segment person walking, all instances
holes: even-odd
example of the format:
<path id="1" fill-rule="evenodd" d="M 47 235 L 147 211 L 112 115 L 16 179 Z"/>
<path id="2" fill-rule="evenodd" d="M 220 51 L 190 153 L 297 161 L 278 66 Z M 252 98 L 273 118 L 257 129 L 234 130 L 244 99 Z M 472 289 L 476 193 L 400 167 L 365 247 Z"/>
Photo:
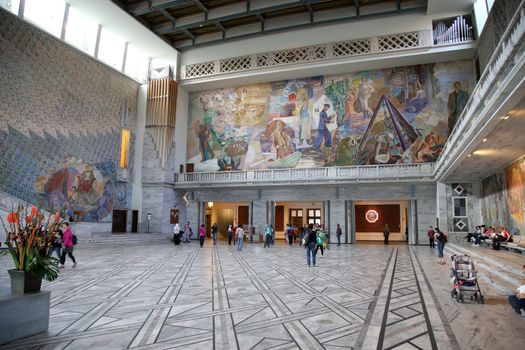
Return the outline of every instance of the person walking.
<path id="1" fill-rule="evenodd" d="M 232 245 L 231 244 L 233 237 L 234 232 L 232 226 L 233 225 L 228 225 L 228 229 L 227 233 L 228 237 L 228 245 Z"/>
<path id="2" fill-rule="evenodd" d="M 264 247 L 262 248 L 270 247 L 271 235 L 271 230 L 269 225 L 267 223 L 264 230 Z"/>
<path id="3" fill-rule="evenodd" d="M 190 237 L 192 233 L 191 226 L 190 227 L 190 222 L 188 221 L 185 226 L 184 233 L 184 238 L 183 236 L 184 243 L 189 243 L 190 241 Z"/>
<path id="4" fill-rule="evenodd" d="M 216 223 L 214 223 L 212 227 L 212 233 L 213 245 L 216 245 L 217 239 L 218 227 Z"/>
<path id="5" fill-rule="evenodd" d="M 270 224 L 271 241 L 271 245 L 273 245 L 275 242 L 275 230 L 272 224 Z"/>
<path id="6" fill-rule="evenodd" d="M 59 268 L 65 268 L 66 253 L 70 257 L 73 262 L 73 268 L 77 266 L 76 260 L 73 254 L 73 249 L 74 245 L 73 240 L 73 235 L 69 226 L 69 222 L 65 222 L 62 224 L 63 238 L 62 236 L 63 243 L 62 256 L 61 254 L 60 264 Z"/>
<path id="7" fill-rule="evenodd" d="M 180 243 L 180 228 L 179 223 L 176 223 L 173 229 L 173 237 L 172 241 L 173 241 L 175 245 L 179 245 Z"/>
<path id="8" fill-rule="evenodd" d="M 438 258 L 439 256 L 440 260 L 438 263 L 442 265 L 446 264 L 446 263 L 443 256 L 443 251 L 446 243 L 448 239 L 447 240 L 447 235 L 439 230 L 436 226 L 434 239 L 437 241 L 438 254 Z"/>
<path id="9" fill-rule="evenodd" d="M 337 223 L 336 229 L 337 245 L 338 246 L 340 246 L 340 238 L 342 234 L 342 230 L 339 223 L 338 225 Z"/>
<path id="10" fill-rule="evenodd" d="M 316 242 L 315 255 L 320 247 L 321 253 L 321 257 L 325 256 L 324 255 L 325 234 L 324 230 L 322 228 L 318 228 L 317 233 Z"/>
<path id="11" fill-rule="evenodd" d="M 63 231 L 61 230 L 59 230 L 55 232 L 55 238 L 53 244 L 53 253 L 56 253 L 57 257 L 57 259 L 61 260 L 61 254 L 62 246 L 63 238 L 62 240 L 63 235 Z"/>
<path id="12" fill-rule="evenodd" d="M 388 224 L 386 224 L 383 231 L 384 239 L 384 244 L 387 245 L 388 245 L 389 241 L 390 230 L 389 229 Z"/>
<path id="13" fill-rule="evenodd" d="M 242 251 L 244 235 L 244 231 L 242 225 L 239 225 L 236 232 L 237 240 L 237 249 L 238 251 Z"/>
<path id="14" fill-rule="evenodd" d="M 203 224 L 201 224 L 199 231 L 199 240 L 200 246 L 202 249 L 205 240 L 206 232 L 205 225 Z"/>
<path id="15" fill-rule="evenodd" d="M 427 232 L 427 235 L 429 239 L 429 242 L 430 248 L 435 248 L 436 244 L 435 245 L 434 235 L 435 237 L 435 232 L 432 226 L 429 226 L 429 228 Z"/>
<path id="16" fill-rule="evenodd" d="M 293 227 L 289 224 L 287 224 L 286 233 L 289 245 L 292 246 L 294 235 Z"/>
<path id="17" fill-rule="evenodd" d="M 309 224 L 307 234 L 306 233 L 305 245 L 306 255 L 307 267 L 311 267 L 311 264 L 316 265 L 316 248 L 315 250 L 317 240 L 317 236 L 315 231 L 313 228 L 313 224 Z"/>

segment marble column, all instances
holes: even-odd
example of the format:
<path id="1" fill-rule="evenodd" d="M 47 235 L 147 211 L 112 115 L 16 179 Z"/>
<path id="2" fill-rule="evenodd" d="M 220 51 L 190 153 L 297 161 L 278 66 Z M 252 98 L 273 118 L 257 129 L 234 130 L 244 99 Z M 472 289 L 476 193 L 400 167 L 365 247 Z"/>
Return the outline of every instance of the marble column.
<path id="1" fill-rule="evenodd" d="M 413 245 L 417 244 L 418 240 L 418 236 L 417 217 L 417 201 L 413 199 L 409 201 L 408 214 L 409 218 L 408 233 L 408 244 Z"/>
<path id="2" fill-rule="evenodd" d="M 436 188 L 436 215 L 437 221 L 434 226 L 441 228 L 443 230 L 448 230 L 447 213 L 447 204 L 446 183 L 437 183 Z"/>

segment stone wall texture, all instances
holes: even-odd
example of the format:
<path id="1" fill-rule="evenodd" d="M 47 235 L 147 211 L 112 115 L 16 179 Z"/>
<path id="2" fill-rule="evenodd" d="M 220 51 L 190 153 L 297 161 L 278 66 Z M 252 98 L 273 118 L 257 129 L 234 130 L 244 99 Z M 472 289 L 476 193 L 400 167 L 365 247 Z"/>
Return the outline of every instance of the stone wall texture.
<path id="1" fill-rule="evenodd" d="M 85 217 L 87 221 L 100 221 L 110 213 L 113 208 L 129 209 L 131 201 L 131 186 L 133 175 L 133 149 L 138 83 L 0 8 L 0 190 L 30 203 L 49 204 L 35 188 L 36 180 L 51 176 L 58 169 L 65 169 L 70 164 L 89 164 L 96 167 L 95 176 L 105 187 L 109 181 L 113 184 L 104 188 L 106 204 L 105 210 Z M 120 181 L 123 177 L 119 168 L 121 133 L 122 127 L 132 130 L 127 181 Z M 61 206 L 72 201 L 71 182 L 64 181 L 66 187 L 58 197 Z"/>

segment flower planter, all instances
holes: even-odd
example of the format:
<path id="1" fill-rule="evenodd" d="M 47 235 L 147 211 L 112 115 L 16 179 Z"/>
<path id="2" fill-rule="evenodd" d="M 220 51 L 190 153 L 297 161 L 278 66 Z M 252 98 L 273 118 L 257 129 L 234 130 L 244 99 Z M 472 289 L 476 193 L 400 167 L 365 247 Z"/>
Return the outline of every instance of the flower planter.
<path id="1" fill-rule="evenodd" d="M 32 274 L 28 272 L 14 269 L 8 270 L 11 278 L 11 290 L 13 294 L 22 294 L 35 292 L 40 291 L 41 287 L 42 277 L 37 277 Z"/>

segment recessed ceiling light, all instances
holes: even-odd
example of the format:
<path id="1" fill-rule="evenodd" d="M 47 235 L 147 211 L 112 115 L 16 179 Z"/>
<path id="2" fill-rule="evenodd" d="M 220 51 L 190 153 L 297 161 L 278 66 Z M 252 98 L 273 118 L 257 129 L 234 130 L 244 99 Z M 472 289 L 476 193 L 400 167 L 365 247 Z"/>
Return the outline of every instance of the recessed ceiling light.
<path id="1" fill-rule="evenodd" d="M 472 154 L 468 154 L 468 158 L 472 157 Z"/>
<path id="2" fill-rule="evenodd" d="M 484 142 L 488 141 L 487 140 L 487 138 L 485 138 L 481 141 Z"/>
<path id="3" fill-rule="evenodd" d="M 202 23 L 201 25 L 200 23 L 200 27 L 203 27 Z"/>
<path id="4" fill-rule="evenodd" d="M 508 120 L 510 117 L 510 115 L 506 115 L 502 117 L 501 118 L 501 119 L 506 120 Z"/>

